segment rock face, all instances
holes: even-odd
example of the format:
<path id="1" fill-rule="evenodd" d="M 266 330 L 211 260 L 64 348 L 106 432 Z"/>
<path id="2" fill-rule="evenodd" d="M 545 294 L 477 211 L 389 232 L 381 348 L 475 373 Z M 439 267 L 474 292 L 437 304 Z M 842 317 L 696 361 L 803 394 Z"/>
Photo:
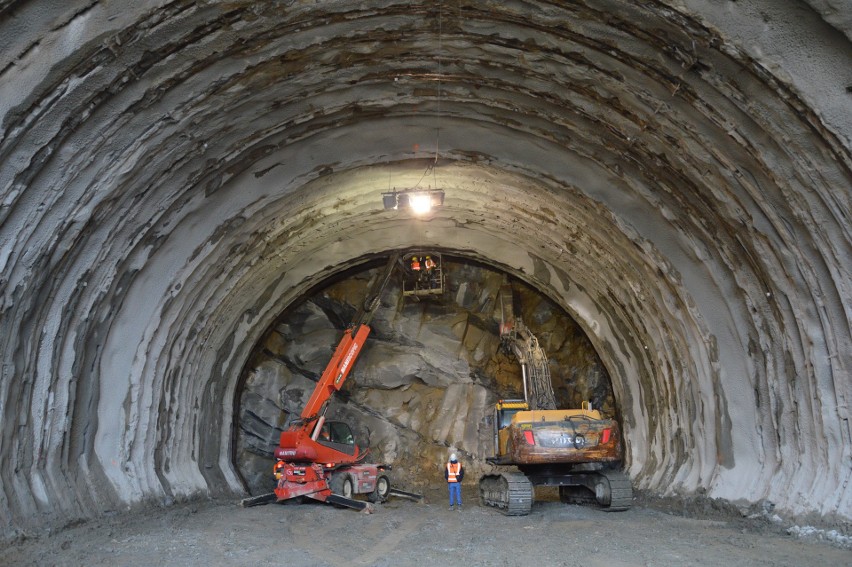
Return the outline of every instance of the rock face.
<path id="1" fill-rule="evenodd" d="M 331 402 L 327 418 L 349 422 L 361 446 L 370 446 L 374 461 L 393 464 L 395 482 L 412 487 L 440 480 L 448 452 L 457 451 L 464 459 L 472 478 L 488 466 L 483 460 L 493 452 L 492 410 L 497 398 L 523 397 L 520 367 L 514 357 L 500 350 L 498 291 L 505 275 L 483 266 L 445 260 L 447 283 L 443 296 L 419 300 L 403 297 L 398 280 L 388 287 L 371 326 L 372 332 L 343 390 Z M 272 453 L 281 430 L 299 413 L 328 362 L 344 328 L 367 293 L 370 278 L 377 274 L 374 269 L 335 283 L 287 311 L 276 322 L 254 351 L 240 398 L 236 465 L 253 493 L 268 491 L 271 485 Z M 584 399 L 614 416 L 616 412 L 609 376 L 584 332 L 562 309 L 523 283 L 513 283 L 524 321 L 537 336 L 549 359 L 559 407 L 577 407 Z"/>

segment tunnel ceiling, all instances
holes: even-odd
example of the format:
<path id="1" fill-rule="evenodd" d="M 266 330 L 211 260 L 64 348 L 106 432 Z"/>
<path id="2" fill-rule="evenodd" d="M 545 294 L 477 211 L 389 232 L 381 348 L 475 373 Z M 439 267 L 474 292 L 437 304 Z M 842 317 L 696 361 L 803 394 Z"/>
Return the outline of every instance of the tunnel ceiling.
<path id="1" fill-rule="evenodd" d="M 624 421 L 628 468 L 638 488 L 772 502 L 785 513 L 852 517 L 850 398 L 850 134 L 852 130 L 852 29 L 847 2 L 704 1 L 488 2 L 58 2 L 0 1 L 0 349 L 4 358 L 0 386 L 0 521 L 7 535 L 33 524 L 88 516 L 138 503 L 241 490 L 229 451 L 237 377 L 253 345 L 278 314 L 304 292 L 334 273 L 397 249 L 427 245 L 498 267 L 534 285 L 568 311 L 587 332 L 609 373 Z M 424 220 L 381 207 L 381 191 L 417 186 L 443 188 L 446 204 Z"/>

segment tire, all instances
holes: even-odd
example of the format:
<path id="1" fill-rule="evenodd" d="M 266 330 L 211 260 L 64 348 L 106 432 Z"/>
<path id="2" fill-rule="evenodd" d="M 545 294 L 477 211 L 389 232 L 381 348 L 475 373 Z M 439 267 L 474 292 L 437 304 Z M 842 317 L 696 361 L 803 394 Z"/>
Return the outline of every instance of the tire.
<path id="1" fill-rule="evenodd" d="M 342 488 L 341 496 L 342 496 L 348 499 L 352 499 L 354 495 L 353 483 L 351 477 L 348 475 L 346 475 L 343 481 Z"/>
<path id="2" fill-rule="evenodd" d="M 349 474 L 344 473 L 334 474 L 329 483 L 329 487 L 333 493 L 351 500 L 354 494 L 353 482 Z"/>
<path id="3" fill-rule="evenodd" d="M 368 501 L 372 503 L 382 503 L 387 501 L 390 490 L 390 483 L 388 477 L 384 475 L 380 475 L 377 479 L 375 488 L 367 497 Z"/>

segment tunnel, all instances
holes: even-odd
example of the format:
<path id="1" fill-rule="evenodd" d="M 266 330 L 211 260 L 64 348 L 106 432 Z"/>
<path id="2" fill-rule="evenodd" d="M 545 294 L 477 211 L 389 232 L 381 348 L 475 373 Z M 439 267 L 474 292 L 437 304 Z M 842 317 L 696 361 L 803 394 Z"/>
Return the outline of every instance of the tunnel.
<path id="1" fill-rule="evenodd" d="M 843 0 L 725 0 L 437 2 L 343 2 L 0 0 L 0 425 L 0 523 L 4 537 L 147 504 L 245 495 L 246 483 L 235 459 L 235 421 L 249 357 L 278 318 L 334 279 L 398 250 L 429 248 L 497 271 L 534 289 L 577 322 L 607 372 L 624 433 L 624 464 L 636 489 L 671 495 L 701 494 L 731 501 L 770 501 L 783 515 L 852 520 L 852 430 L 850 426 L 852 118 L 852 16 Z M 383 206 L 382 193 L 415 188 L 443 190 L 444 203 L 421 219 Z"/>

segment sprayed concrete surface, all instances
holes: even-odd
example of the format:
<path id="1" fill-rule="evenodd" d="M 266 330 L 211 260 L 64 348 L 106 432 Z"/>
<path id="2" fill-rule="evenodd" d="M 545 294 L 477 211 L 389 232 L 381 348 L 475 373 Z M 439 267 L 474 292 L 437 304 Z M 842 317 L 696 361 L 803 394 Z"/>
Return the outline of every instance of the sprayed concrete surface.
<path id="1" fill-rule="evenodd" d="M 193 497 L 232 497 L 244 493 L 233 446 L 241 374 L 258 341 L 282 312 L 328 278 L 397 250 L 428 246 L 505 271 L 539 290 L 578 321 L 606 367 L 625 434 L 627 468 L 637 488 L 673 495 L 697 494 L 749 502 L 772 501 L 779 513 L 847 523 L 852 517 L 852 331 L 850 325 L 852 286 L 852 76 L 848 2 L 674 0 L 570 2 L 405 2 L 392 0 L 289 2 L 0 0 L 0 531 L 5 538 L 139 504 L 165 504 Z M 445 189 L 445 205 L 423 220 L 381 206 L 380 191 L 417 186 Z"/>

